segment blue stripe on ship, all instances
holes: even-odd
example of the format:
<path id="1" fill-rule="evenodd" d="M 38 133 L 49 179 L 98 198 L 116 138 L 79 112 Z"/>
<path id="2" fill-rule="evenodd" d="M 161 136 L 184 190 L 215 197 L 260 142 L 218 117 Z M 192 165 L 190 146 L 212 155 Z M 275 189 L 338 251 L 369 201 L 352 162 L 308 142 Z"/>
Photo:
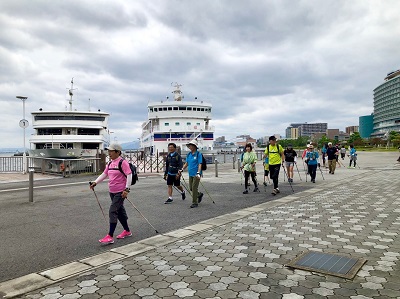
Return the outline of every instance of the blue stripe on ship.
<path id="1" fill-rule="evenodd" d="M 171 138 L 177 139 L 178 138 L 191 138 L 189 137 L 193 135 L 190 133 L 187 134 L 183 133 L 170 133 L 172 134 L 166 133 L 155 133 L 154 136 L 154 140 L 161 141 L 165 141 Z M 203 133 L 198 137 L 206 140 L 213 140 L 213 133 Z"/>

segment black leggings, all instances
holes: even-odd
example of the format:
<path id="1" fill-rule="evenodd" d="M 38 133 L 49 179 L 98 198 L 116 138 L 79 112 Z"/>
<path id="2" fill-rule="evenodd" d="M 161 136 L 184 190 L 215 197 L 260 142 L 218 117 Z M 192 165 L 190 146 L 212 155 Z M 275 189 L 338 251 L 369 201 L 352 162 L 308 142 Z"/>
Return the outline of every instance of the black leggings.
<path id="1" fill-rule="evenodd" d="M 317 165 L 312 165 L 308 164 L 308 173 L 310 174 L 311 180 L 315 180 L 316 176 Z"/>
<path id="2" fill-rule="evenodd" d="M 245 170 L 244 172 L 245 182 L 245 188 L 247 189 L 249 185 L 248 184 L 249 176 L 251 175 L 252 180 L 255 185 L 255 187 L 257 187 L 257 183 L 256 178 L 255 179 L 256 173 L 254 172 L 249 172 Z"/>
<path id="3" fill-rule="evenodd" d="M 274 187 L 274 189 L 278 188 L 279 173 L 281 165 L 282 164 L 278 164 L 272 165 L 270 163 L 269 168 L 270 174 L 270 178 L 272 179 Z"/>

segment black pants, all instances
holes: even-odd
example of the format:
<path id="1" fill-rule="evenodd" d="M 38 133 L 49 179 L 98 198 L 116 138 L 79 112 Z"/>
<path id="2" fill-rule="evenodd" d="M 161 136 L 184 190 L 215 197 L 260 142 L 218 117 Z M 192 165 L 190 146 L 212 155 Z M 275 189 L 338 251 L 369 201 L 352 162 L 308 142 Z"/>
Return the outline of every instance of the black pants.
<path id="1" fill-rule="evenodd" d="M 311 180 L 315 180 L 316 176 L 317 165 L 312 165 L 308 164 L 308 173 L 310 174 Z"/>
<path id="2" fill-rule="evenodd" d="M 120 223 L 124 225 L 127 221 L 128 217 L 126 211 L 124 207 L 124 200 L 122 197 L 122 192 L 118 192 L 120 193 L 110 193 L 110 197 L 112 202 L 110 207 L 109 212 L 110 223 L 116 223 L 119 219 Z"/>
<path id="3" fill-rule="evenodd" d="M 256 173 L 254 172 L 249 172 L 245 170 L 244 172 L 245 182 L 245 189 L 247 189 L 249 185 L 248 184 L 249 176 L 251 175 L 252 180 L 255 186 L 255 188 L 257 188 L 257 184 L 256 177 L 255 179 Z"/>
<path id="4" fill-rule="evenodd" d="M 278 164 L 272 165 L 270 163 L 269 168 L 270 174 L 270 178 L 272 179 L 274 187 L 274 189 L 278 188 L 279 173 L 281 165 L 282 164 Z"/>

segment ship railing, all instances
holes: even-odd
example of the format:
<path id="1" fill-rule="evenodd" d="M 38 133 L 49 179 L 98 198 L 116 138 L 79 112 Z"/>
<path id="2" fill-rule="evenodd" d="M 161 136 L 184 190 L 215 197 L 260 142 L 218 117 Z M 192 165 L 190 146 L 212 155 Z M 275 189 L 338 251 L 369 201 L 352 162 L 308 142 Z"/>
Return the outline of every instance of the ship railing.
<path id="1" fill-rule="evenodd" d="M 28 168 L 32 169 L 36 172 L 44 174 L 49 174 L 60 175 L 64 177 L 69 177 L 77 175 L 88 174 L 98 174 L 102 172 L 105 167 L 104 158 L 90 158 L 68 159 L 51 158 L 33 157 L 28 157 Z"/>

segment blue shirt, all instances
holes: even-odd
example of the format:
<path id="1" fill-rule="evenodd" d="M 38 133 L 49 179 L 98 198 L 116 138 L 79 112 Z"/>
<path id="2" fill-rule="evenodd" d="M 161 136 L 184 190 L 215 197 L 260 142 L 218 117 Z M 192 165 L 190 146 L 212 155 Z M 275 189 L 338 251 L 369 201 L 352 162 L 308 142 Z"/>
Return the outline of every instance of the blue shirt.
<path id="1" fill-rule="evenodd" d="M 318 152 L 314 151 L 310 152 L 307 152 L 306 157 L 307 160 L 308 158 L 308 165 L 316 165 L 318 164 L 318 160 L 319 156 Z"/>
<path id="2" fill-rule="evenodd" d="M 198 171 L 198 167 L 202 162 L 202 156 L 197 150 L 193 155 L 191 151 L 187 154 L 186 161 L 188 164 L 188 169 L 189 177 L 195 177 Z M 200 173 L 201 175 L 201 170 Z"/>
<path id="3" fill-rule="evenodd" d="M 350 155 L 353 156 L 357 156 L 356 151 L 356 149 L 355 148 L 351 148 L 350 151 Z"/>

